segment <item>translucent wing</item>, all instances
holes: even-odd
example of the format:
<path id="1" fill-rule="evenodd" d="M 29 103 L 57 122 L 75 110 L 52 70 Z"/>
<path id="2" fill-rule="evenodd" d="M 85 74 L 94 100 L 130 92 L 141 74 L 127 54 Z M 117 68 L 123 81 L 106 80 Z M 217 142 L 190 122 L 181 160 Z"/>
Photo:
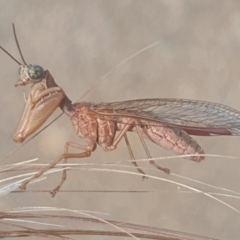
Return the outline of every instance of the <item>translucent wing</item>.
<path id="1" fill-rule="evenodd" d="M 224 105 L 209 102 L 192 100 L 159 98 L 161 99 L 144 99 L 124 101 L 120 102 L 104 103 L 92 105 L 92 110 L 96 111 L 99 114 L 104 114 L 106 115 L 106 110 L 113 110 L 113 113 L 107 114 L 113 116 L 124 116 L 147 120 L 153 122 L 160 122 L 164 124 L 180 128 L 193 135 L 209 136 L 212 135 L 240 135 L 240 112 L 234 109 Z"/>

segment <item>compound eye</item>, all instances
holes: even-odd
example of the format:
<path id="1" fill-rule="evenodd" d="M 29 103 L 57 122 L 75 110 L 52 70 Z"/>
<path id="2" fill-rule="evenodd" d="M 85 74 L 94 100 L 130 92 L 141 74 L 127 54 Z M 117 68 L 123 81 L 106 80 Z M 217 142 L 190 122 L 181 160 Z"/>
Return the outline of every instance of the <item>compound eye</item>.
<path id="1" fill-rule="evenodd" d="M 39 80 L 43 78 L 44 74 L 44 70 L 41 66 L 35 65 L 30 65 L 28 68 L 28 76 L 33 80 Z"/>

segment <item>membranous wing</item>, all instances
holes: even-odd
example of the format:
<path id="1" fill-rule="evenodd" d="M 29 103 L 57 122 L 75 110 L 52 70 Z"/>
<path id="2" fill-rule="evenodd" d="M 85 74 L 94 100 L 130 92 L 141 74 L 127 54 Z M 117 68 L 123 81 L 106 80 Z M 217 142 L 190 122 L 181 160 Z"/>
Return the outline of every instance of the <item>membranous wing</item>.
<path id="1" fill-rule="evenodd" d="M 146 120 L 153 124 L 159 122 L 167 126 L 177 127 L 182 129 L 192 135 L 208 136 L 213 135 L 240 135 L 240 112 L 225 105 L 202 101 L 181 99 L 176 99 L 160 98 L 158 99 L 144 99 L 124 101 L 120 102 L 104 103 L 93 105 L 91 109 L 100 114 L 115 116 L 123 116 Z M 113 111 L 113 113 L 105 113 L 108 109 Z"/>

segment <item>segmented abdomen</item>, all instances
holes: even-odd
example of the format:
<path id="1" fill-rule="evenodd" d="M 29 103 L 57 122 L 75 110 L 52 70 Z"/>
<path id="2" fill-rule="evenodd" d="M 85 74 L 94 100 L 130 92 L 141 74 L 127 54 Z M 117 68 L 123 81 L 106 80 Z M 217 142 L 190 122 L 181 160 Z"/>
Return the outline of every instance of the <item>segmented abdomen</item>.
<path id="1" fill-rule="evenodd" d="M 165 149 L 173 151 L 176 154 L 182 155 L 183 154 L 204 154 L 204 151 L 194 139 L 184 131 L 180 129 L 169 127 L 156 125 L 154 126 L 145 126 L 142 128 L 144 136 L 153 142 L 157 144 Z M 190 157 L 190 159 L 196 161 L 200 161 L 204 159 L 204 156 L 192 156 L 194 157 Z"/>

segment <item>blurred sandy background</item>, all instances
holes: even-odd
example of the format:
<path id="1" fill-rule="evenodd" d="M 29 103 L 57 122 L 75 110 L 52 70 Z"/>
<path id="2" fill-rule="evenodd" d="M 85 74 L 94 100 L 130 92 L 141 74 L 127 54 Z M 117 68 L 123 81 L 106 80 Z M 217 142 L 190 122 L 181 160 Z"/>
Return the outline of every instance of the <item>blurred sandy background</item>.
<path id="1" fill-rule="evenodd" d="M 221 103 L 239 109 L 240 67 L 240 1 L 197 1 L 125 0 L 37 1 L 24 1 L 0 0 L 0 44 L 20 60 L 13 35 L 11 23 L 15 23 L 21 48 L 27 62 L 38 64 L 49 70 L 57 82 L 74 102 L 81 97 L 90 87 L 122 61 L 138 51 L 156 42 L 159 44 L 122 65 L 85 97 L 84 101 L 100 102 L 105 101 L 117 101 L 138 98 L 161 98 L 168 97 L 197 99 Z M 63 190 L 162 190 L 162 193 L 137 194 L 119 193 L 60 193 L 53 199 L 47 194 L 30 193 L 20 194 L 10 194 L 0 199 L 0 209 L 27 206 L 56 206 L 75 209 L 82 209 L 109 213 L 108 219 L 148 225 L 224 239 L 239 239 L 240 231 L 240 215 L 217 202 L 199 194 L 176 193 L 177 186 L 154 180 L 141 181 L 140 177 L 120 174 L 72 171 L 68 175 L 68 181 L 63 185 Z M 17 124 L 24 105 L 23 88 L 14 88 L 18 75 L 18 66 L 5 53 L 0 52 L 1 110 L 0 125 L 0 158 L 18 146 L 12 139 L 12 134 Z M 240 192 L 239 173 L 240 165 L 239 160 L 210 157 L 199 164 L 183 159 L 176 159 L 160 162 L 162 166 L 169 167 L 174 173 Z M 66 141 L 81 141 L 76 135 L 68 118 L 64 116 L 3 163 L 11 163 L 39 157 L 41 162 L 50 162 L 61 154 Z M 207 153 L 240 156 L 239 137 L 196 137 Z M 100 148 L 88 159 L 81 159 L 80 162 L 99 162 L 128 160 L 129 156 L 125 144 L 121 143 L 116 151 L 107 154 Z M 49 176 L 44 182 L 31 185 L 29 189 L 53 189 L 61 178 L 59 173 Z M 137 136 L 129 134 L 129 137 L 137 158 L 146 158 Z M 152 144 L 148 144 L 153 156 L 171 156 L 172 154 Z M 149 167 L 147 173 L 174 180 L 178 179 L 156 171 L 145 162 L 141 166 Z M 222 197 L 222 199 L 240 210 L 240 201 Z M 98 237 L 83 237 L 80 239 L 101 239 Z M 200 187 L 205 191 L 216 191 L 210 188 Z M 197 184 L 181 181 L 200 188 Z M 54 116 L 60 114 L 58 109 Z M 76 159 L 69 162 L 78 162 Z"/>

